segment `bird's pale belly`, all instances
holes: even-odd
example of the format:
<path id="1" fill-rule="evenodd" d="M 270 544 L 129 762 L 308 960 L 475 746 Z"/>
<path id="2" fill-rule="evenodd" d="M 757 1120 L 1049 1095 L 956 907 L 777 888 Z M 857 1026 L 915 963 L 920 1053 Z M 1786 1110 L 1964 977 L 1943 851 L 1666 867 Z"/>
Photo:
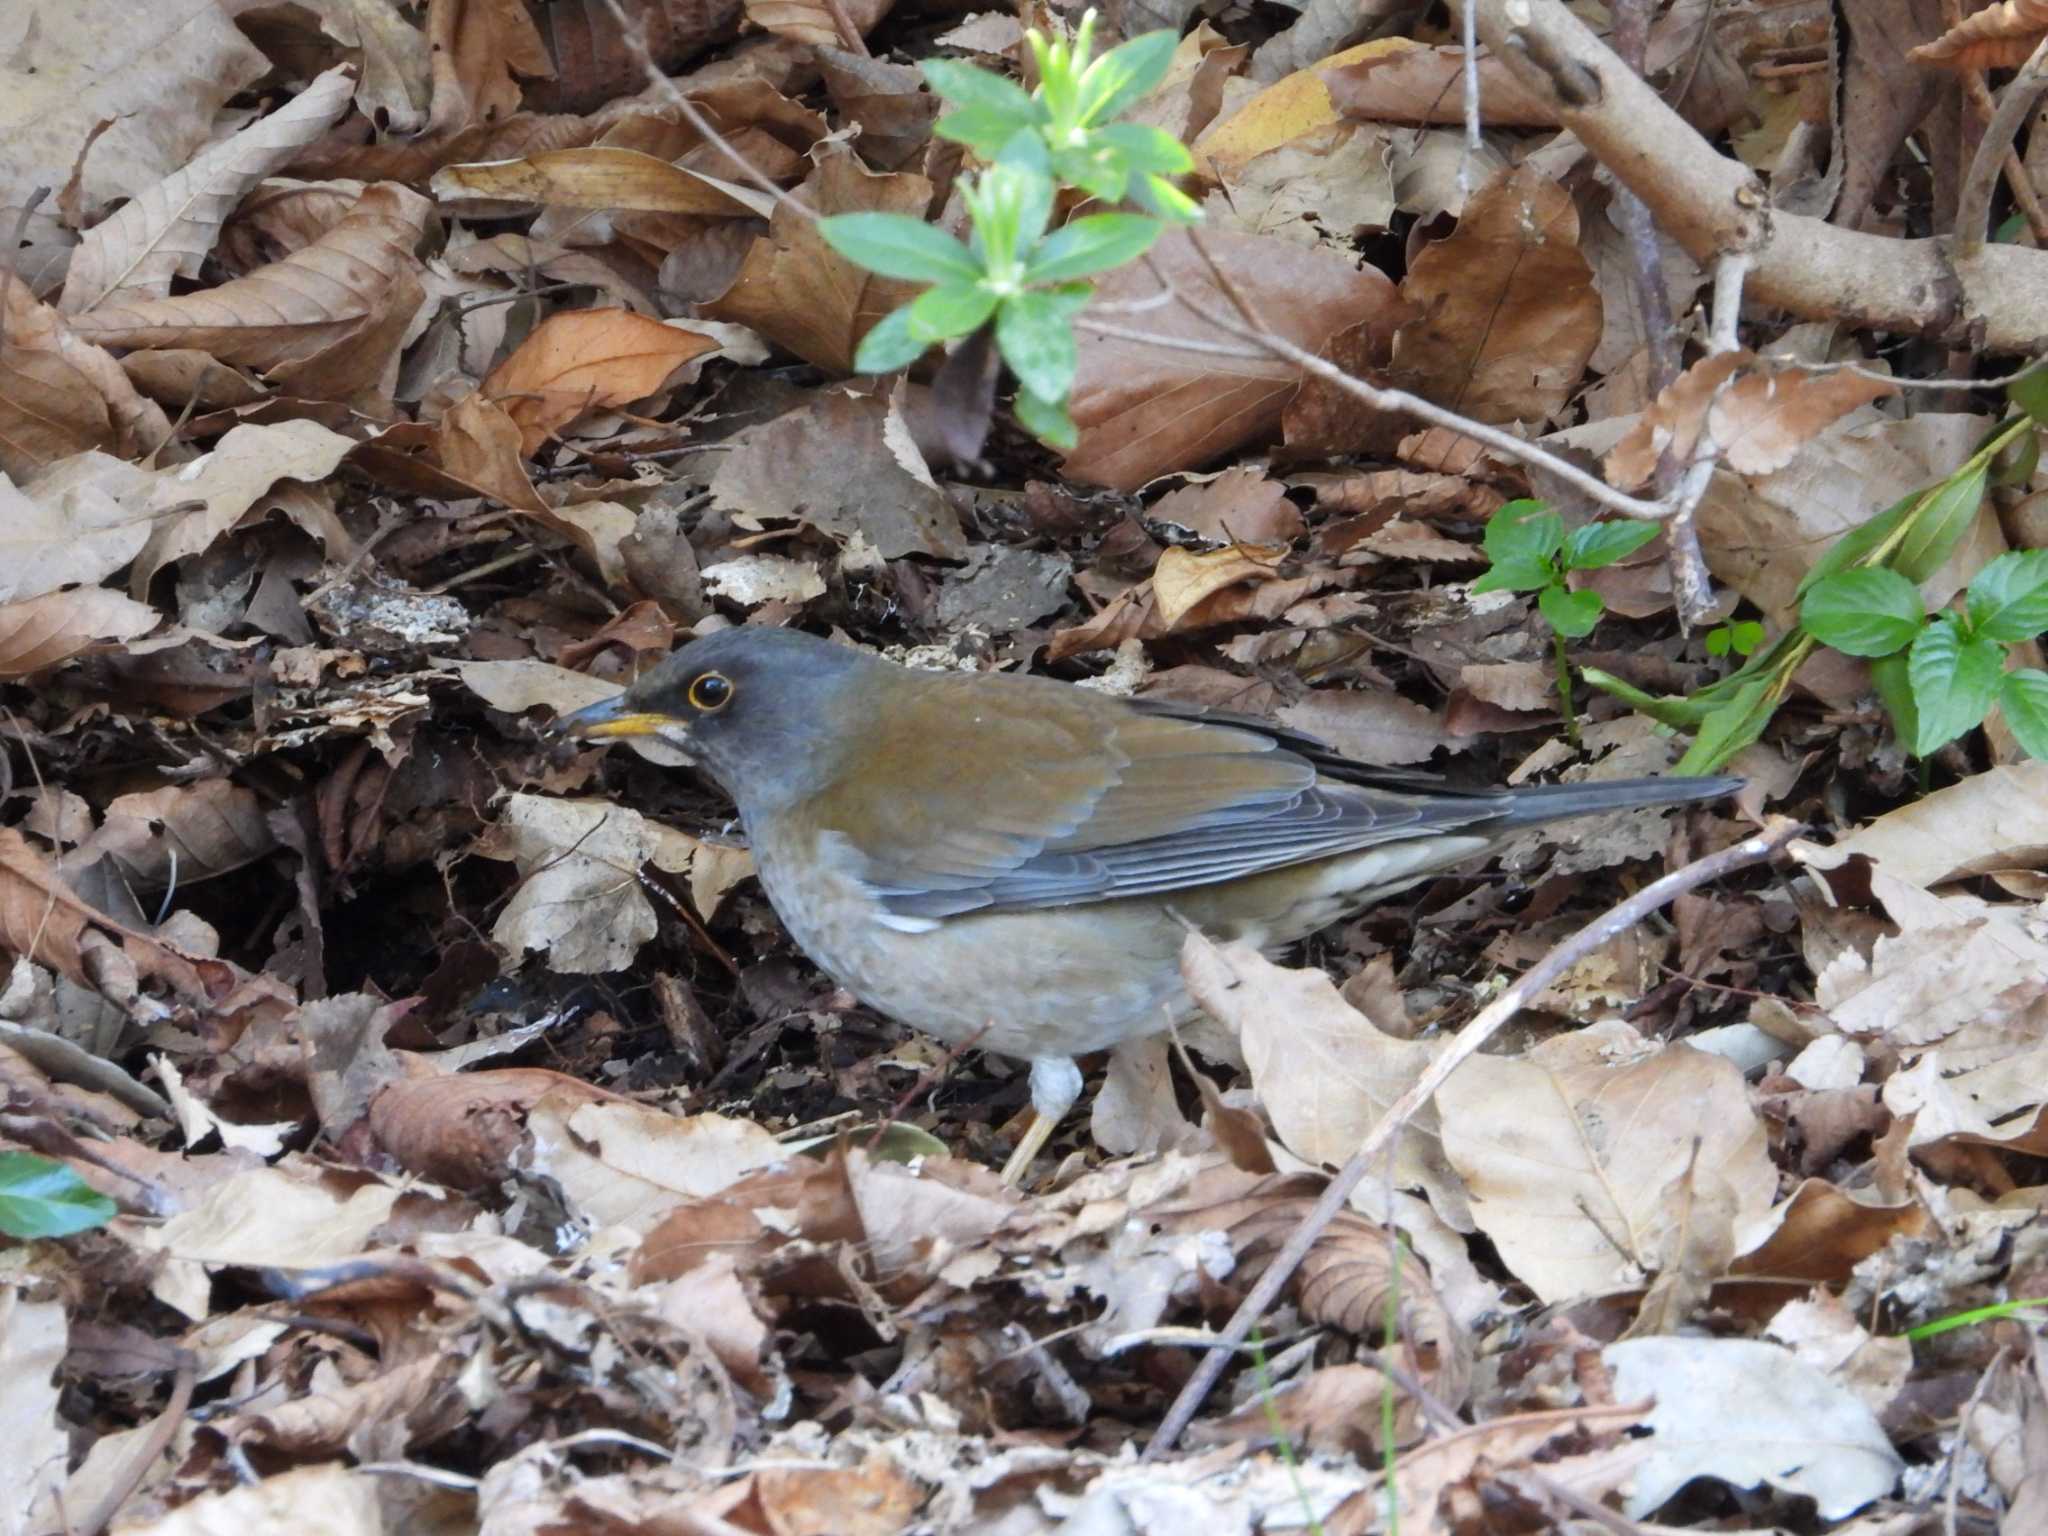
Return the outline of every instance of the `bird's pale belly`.
<path id="1" fill-rule="evenodd" d="M 1424 868 L 1413 845 L 1394 845 L 1323 863 L 1214 886 L 1054 909 L 966 914 L 945 919 L 923 932 L 902 931 L 877 921 L 856 877 L 837 861 L 809 850 L 780 849 L 756 836 L 754 850 L 765 891 L 794 941 L 822 969 L 871 1007 L 950 1043 L 967 1042 L 1016 1057 L 1072 1056 L 1161 1031 L 1193 1007 L 1180 980 L 1178 960 L 1187 922 L 1220 939 L 1242 938 L 1266 948 L 1290 943 L 1387 893 L 1485 848 L 1484 838 L 1459 839 L 1470 849 L 1433 848 Z"/>

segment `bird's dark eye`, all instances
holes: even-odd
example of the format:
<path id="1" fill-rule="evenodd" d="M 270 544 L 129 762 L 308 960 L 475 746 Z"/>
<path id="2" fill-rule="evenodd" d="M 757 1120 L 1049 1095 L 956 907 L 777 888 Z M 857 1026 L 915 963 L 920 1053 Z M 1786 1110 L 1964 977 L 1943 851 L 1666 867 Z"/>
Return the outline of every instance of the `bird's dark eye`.
<path id="1" fill-rule="evenodd" d="M 699 711 L 712 713 L 723 709 L 733 696 L 734 688 L 729 679 L 721 673 L 708 672 L 698 676 L 690 685 L 687 694 L 688 702 Z"/>

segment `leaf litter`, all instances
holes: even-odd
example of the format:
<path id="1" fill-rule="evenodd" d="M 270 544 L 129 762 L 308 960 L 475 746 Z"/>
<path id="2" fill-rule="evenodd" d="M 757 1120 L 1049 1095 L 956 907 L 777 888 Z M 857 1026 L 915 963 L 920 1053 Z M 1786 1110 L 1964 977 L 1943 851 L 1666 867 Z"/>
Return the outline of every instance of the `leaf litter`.
<path id="1" fill-rule="evenodd" d="M 1677 755 L 1658 730 L 1595 697 L 1578 755 L 1562 747 L 1548 633 L 1528 596 L 1472 592 L 1490 516 L 1532 492 L 1591 517 L 1499 441 L 1397 416 L 1284 355 L 1244 355 L 1242 315 L 1353 373 L 1648 487 L 1712 443 L 1699 542 L 1725 597 L 1779 635 L 1830 542 L 1966 458 L 1993 423 L 1990 396 L 1911 398 L 1895 380 L 1944 366 L 1852 309 L 1796 325 L 1752 308 L 1741 349 L 1707 349 L 1701 267 L 1667 240 L 1652 260 L 1689 356 L 1658 377 L 1638 266 L 1605 175 L 1501 59 L 1480 62 L 1483 145 L 1462 145 L 1461 48 L 1428 20 L 1371 41 L 1329 7 L 1197 23 L 1136 117 L 1190 141 L 1208 224 L 1108 278 L 1078 323 L 1077 448 L 1058 460 L 1011 427 L 974 352 L 892 383 L 847 372 L 862 335 L 915 290 L 844 262 L 816 234 L 817 214 L 889 210 L 963 230 L 959 151 L 934 137 L 923 58 L 1022 59 L 1018 19 L 834 4 L 629 4 L 674 91 L 656 89 L 605 5 L 286 8 L 180 7 L 174 47 L 96 0 L 40 19 L 0 65 L 0 215 L 17 235 L 0 278 L 0 954 L 0 1160 L 29 1158 L 104 1226 L 0 1241 L 0 1418 L 13 1432 L 4 1531 L 462 1530 L 1486 1530 L 1656 1520 L 1658 1529 L 2030 1530 L 2047 1401 L 2026 1300 L 2047 1296 L 2048 784 L 2000 722 L 1917 771 L 1889 737 L 1864 662 L 1817 655 L 1743 770 L 1740 803 L 1538 833 L 1274 958 L 1191 938 L 1184 965 L 1209 1019 L 1088 1066 L 1102 1091 L 1052 1177 L 1020 1193 L 990 1172 L 1028 1097 L 1011 1067 L 905 1035 L 810 968 L 772 919 L 728 811 L 667 747 L 603 754 L 544 742 L 541 723 L 617 690 L 692 627 L 796 623 L 930 666 L 1023 670 L 1274 719 L 1368 761 L 1476 780 L 1653 773 Z M 1936 219 L 1916 131 L 2034 50 L 2048 21 L 2015 0 L 1881 60 L 1856 36 L 1832 122 L 1834 47 L 1798 21 L 1676 9 L 1652 25 L 1647 67 L 1702 135 L 1725 134 L 1785 210 L 1839 187 L 1838 222 L 1899 230 Z M 1433 1098 L 1329 1225 L 1179 1448 L 1139 1462 L 1172 1397 L 1340 1165 L 1482 1003 L 1621 891 L 1741 838 L 1766 804 L 1808 824 L 1793 865 L 1699 892 L 1583 959 Z M 1606 606 L 1581 658 L 1653 693 L 1687 694 L 1736 664 L 1678 625 L 1663 541 L 1581 580 Z M 2001 485 L 1920 593 L 1931 610 L 2044 530 L 2031 463 Z"/>

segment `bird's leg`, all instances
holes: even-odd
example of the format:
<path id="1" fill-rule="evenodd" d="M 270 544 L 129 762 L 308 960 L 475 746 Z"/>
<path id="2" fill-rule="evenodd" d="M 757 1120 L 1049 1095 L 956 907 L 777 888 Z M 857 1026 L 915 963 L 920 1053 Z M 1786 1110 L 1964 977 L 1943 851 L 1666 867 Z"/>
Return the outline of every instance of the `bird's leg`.
<path id="1" fill-rule="evenodd" d="M 1001 1178 L 1006 1185 L 1018 1183 L 1060 1122 L 1078 1099 L 1083 1085 L 1082 1074 L 1073 1060 L 1063 1057 L 1038 1057 L 1031 1062 L 1030 1079 L 1034 1116 L 1002 1171 Z"/>

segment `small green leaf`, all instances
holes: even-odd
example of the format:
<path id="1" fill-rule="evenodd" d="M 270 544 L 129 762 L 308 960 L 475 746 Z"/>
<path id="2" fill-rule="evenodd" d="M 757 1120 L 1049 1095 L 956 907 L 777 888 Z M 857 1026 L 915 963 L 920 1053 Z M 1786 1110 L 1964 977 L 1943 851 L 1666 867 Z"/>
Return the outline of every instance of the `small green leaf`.
<path id="1" fill-rule="evenodd" d="M 62 1237 L 105 1225 L 119 1210 L 113 1202 L 87 1185 L 67 1164 L 40 1156 L 16 1152 L 0 1152 L 0 1234 L 17 1239 Z"/>
<path id="2" fill-rule="evenodd" d="M 1484 535 L 1484 547 L 1491 563 L 1530 562 L 1548 563 L 1563 549 L 1565 536 L 1561 517 L 1548 510 L 1543 502 L 1531 499 L 1510 501 L 1497 509 L 1487 523 Z"/>
<path id="3" fill-rule="evenodd" d="M 869 270 L 906 281 L 947 282 L 975 282 L 982 276 L 982 267 L 959 240 L 935 227 L 904 215 L 881 213 L 856 213 L 819 218 L 818 230 L 837 253 Z"/>
<path id="4" fill-rule="evenodd" d="M 853 365 L 857 372 L 873 374 L 892 372 L 907 367 L 924 354 L 930 344 L 913 334 L 911 326 L 911 305 L 904 305 L 891 312 L 865 334 L 856 352 Z"/>
<path id="5" fill-rule="evenodd" d="M 1562 563 L 1566 570 L 1592 570 L 1610 565 L 1632 553 L 1656 538 L 1661 530 L 1659 524 L 1643 521 L 1624 520 L 1586 524 L 1573 531 L 1565 543 Z"/>
<path id="6" fill-rule="evenodd" d="M 998 297 L 984 284 L 944 284 L 929 289 L 909 306 L 910 335 L 924 344 L 971 333 L 984 324 L 995 309 Z"/>
<path id="7" fill-rule="evenodd" d="M 1728 627 L 1722 626 L 1710 631 L 1705 638 L 1705 647 L 1709 655 L 1717 658 L 1728 656 L 1733 646 L 1733 633 Z"/>
<path id="8" fill-rule="evenodd" d="M 1908 652 L 1900 651 L 1870 662 L 1870 673 L 1873 685 L 1891 721 L 1898 741 L 1909 750 L 1918 733 L 1918 712 L 1913 699 Z"/>
<path id="9" fill-rule="evenodd" d="M 1908 654 L 1908 675 L 1918 719 L 1912 751 L 1922 758 L 1979 725 L 1998 695 L 2002 678 L 2003 649 L 1997 642 L 1982 638 L 1965 640 L 1959 625 L 1946 615 L 1923 628 Z"/>
<path id="10" fill-rule="evenodd" d="M 1078 433 L 1062 402 L 1048 402 L 1025 390 L 1020 390 L 1014 399 L 1014 409 L 1019 421 L 1033 436 L 1055 448 L 1070 452 L 1078 445 Z"/>
<path id="11" fill-rule="evenodd" d="M 1106 213 L 1078 218 L 1041 240 L 1027 267 L 1026 280 L 1033 283 L 1058 283 L 1086 277 L 1121 265 L 1143 254 L 1164 230 L 1157 219 L 1126 213 Z"/>
<path id="12" fill-rule="evenodd" d="M 997 340 L 1002 356 L 1025 390 L 1047 402 L 1063 402 L 1071 388 L 1075 372 L 1077 354 L 1070 313 L 1047 292 L 1035 291 L 1014 295 L 1004 301 L 997 313 Z"/>
<path id="13" fill-rule="evenodd" d="M 2048 425 L 2048 364 L 2029 372 L 2007 387 L 2008 399 L 2038 423 Z"/>
<path id="14" fill-rule="evenodd" d="M 1043 144 L 1037 122 L 1021 122 L 1012 114 L 981 106 L 967 106 L 940 116 L 933 125 L 935 136 L 967 146 L 981 159 L 992 163 L 1008 157 L 1010 144 L 1027 137 Z"/>
<path id="15" fill-rule="evenodd" d="M 1715 773 L 1743 749 L 1757 741 L 1777 709 L 1770 680 L 1759 678 L 1747 683 L 1701 720 L 1693 742 L 1672 771 L 1675 775 L 1692 776 Z"/>
<path id="16" fill-rule="evenodd" d="M 1025 124 L 1038 120 L 1043 114 L 1038 105 L 1021 85 L 1004 76 L 959 60 L 947 59 L 927 59 L 919 66 L 931 88 L 948 103 L 1008 115 Z"/>
<path id="17" fill-rule="evenodd" d="M 1801 624 L 1809 635 L 1845 654 L 1869 657 L 1887 655 L 1914 642 L 1926 616 L 1916 587 L 1897 572 L 1880 567 L 1863 567 L 1832 576 L 1808 591 L 1801 606 Z"/>
<path id="18" fill-rule="evenodd" d="M 1572 591 L 1561 585 L 1545 586 L 1538 598 L 1539 609 L 1556 632 L 1568 638 L 1580 638 L 1592 631 L 1604 609 L 1604 601 L 1598 592 L 1591 589 Z"/>
<path id="19" fill-rule="evenodd" d="M 1470 592 L 1477 594 L 1500 590 L 1519 592 L 1536 592 L 1556 584 L 1558 577 L 1549 565 L 1529 560 L 1508 560 L 1494 564 L 1471 584 Z"/>
<path id="20" fill-rule="evenodd" d="M 1109 121 L 1158 85 L 1164 78 L 1180 40 L 1175 30 L 1161 29 L 1134 37 L 1093 62 L 1081 79 L 1076 115 L 1083 126 Z"/>
<path id="21" fill-rule="evenodd" d="M 1912 525 L 1888 564 L 1915 584 L 1925 580 L 1944 564 L 1976 517 L 1984 496 L 1987 474 L 1983 466 L 1954 476 L 1937 487 L 1912 518 Z"/>
<path id="22" fill-rule="evenodd" d="M 2048 549 L 2009 552 L 1988 563 L 1971 581 L 1967 590 L 1966 607 L 1972 631 L 2011 644 L 2032 639 L 2048 630 Z"/>
<path id="23" fill-rule="evenodd" d="M 2023 750 L 2032 758 L 2048 760 L 2048 673 L 2036 668 L 2025 668 L 2006 673 L 2000 686 L 1999 701 L 2006 724 Z"/>
<path id="24" fill-rule="evenodd" d="M 1765 631 L 1763 624 L 1754 620 L 1735 623 L 1730 630 L 1733 647 L 1736 652 L 1745 657 L 1752 655 L 1764 641 Z"/>

